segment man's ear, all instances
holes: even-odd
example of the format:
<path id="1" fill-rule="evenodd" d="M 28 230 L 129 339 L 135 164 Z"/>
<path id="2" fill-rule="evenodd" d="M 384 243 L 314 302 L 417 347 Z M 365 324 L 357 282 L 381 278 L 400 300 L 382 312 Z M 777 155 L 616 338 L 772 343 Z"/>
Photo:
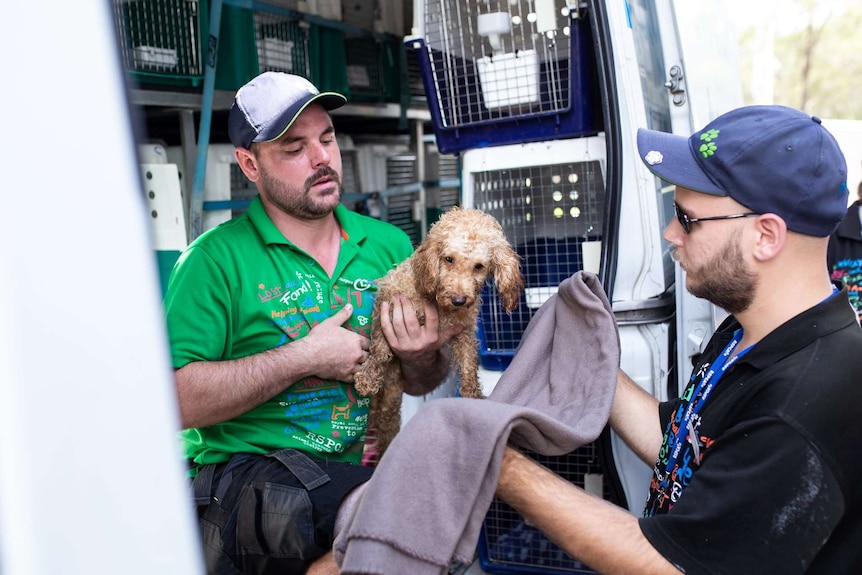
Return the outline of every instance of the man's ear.
<path id="1" fill-rule="evenodd" d="M 235 155 L 238 165 L 245 175 L 250 181 L 255 182 L 259 179 L 260 173 L 257 164 L 257 160 L 254 154 L 248 149 L 239 147 L 235 149 Z"/>
<path id="2" fill-rule="evenodd" d="M 756 241 L 753 252 L 754 257 L 760 261 L 767 261 L 772 259 L 778 255 L 783 249 L 787 240 L 787 229 L 786 222 L 778 215 L 771 213 L 767 213 L 759 216 L 755 219 L 755 225 Z"/>

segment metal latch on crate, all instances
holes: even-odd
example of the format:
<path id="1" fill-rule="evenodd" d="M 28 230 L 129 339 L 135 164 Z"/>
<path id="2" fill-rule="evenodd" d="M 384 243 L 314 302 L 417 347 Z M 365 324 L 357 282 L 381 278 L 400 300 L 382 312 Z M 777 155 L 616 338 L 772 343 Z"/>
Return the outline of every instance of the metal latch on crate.
<path id="1" fill-rule="evenodd" d="M 584 13 L 587 7 L 587 2 L 580 0 L 566 0 L 565 5 L 566 10 L 568 10 L 568 14 L 572 20 L 580 19 Z"/>

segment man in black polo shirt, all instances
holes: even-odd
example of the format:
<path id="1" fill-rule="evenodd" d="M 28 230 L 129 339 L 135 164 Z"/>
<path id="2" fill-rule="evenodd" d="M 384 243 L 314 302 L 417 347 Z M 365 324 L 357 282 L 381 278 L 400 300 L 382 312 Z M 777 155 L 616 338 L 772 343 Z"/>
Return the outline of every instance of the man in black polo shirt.
<path id="1" fill-rule="evenodd" d="M 692 378 L 681 399 L 660 403 L 620 372 L 609 423 L 637 455 L 654 468 L 648 497 L 641 518 L 589 495 L 510 448 L 505 451 L 497 493 L 566 550 L 599 572 L 728 574 L 759 573 L 853 574 L 862 572 L 862 488 L 862 335 L 845 288 L 831 283 L 826 267 L 827 240 L 842 219 L 847 207 L 846 165 L 837 143 L 816 118 L 781 106 L 750 106 L 731 111 L 688 138 L 647 130 L 638 131 L 639 156 L 653 173 L 675 185 L 675 216 L 664 232 L 686 274 L 686 289 L 731 312 L 695 361 Z"/>

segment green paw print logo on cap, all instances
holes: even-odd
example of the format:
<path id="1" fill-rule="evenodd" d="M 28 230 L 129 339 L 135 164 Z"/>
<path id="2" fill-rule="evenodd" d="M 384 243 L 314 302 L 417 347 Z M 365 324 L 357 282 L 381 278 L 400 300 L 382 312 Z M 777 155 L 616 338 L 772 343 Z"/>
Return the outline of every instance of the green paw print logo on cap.
<path id="1" fill-rule="evenodd" d="M 718 137 L 720 130 L 711 129 L 704 132 L 700 135 L 700 139 L 705 142 L 699 147 L 699 151 L 705 159 L 713 155 L 717 149 L 717 145 L 713 141 Z"/>

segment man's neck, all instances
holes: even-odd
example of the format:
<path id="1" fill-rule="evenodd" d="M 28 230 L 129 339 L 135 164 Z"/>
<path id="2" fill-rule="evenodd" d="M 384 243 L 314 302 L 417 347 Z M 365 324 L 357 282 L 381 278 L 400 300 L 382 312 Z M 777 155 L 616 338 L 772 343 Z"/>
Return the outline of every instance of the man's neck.
<path id="1" fill-rule="evenodd" d="M 273 215 L 267 210 L 273 222 L 286 239 L 308 254 L 323 267 L 330 276 L 334 271 L 338 258 L 341 240 L 341 227 L 333 212 L 321 218 L 315 219 L 304 219 L 279 211 Z"/>
<path id="2" fill-rule="evenodd" d="M 751 306 L 743 312 L 734 315 L 743 327 L 744 334 L 738 349 L 744 349 L 758 342 L 781 325 L 797 315 L 819 304 L 832 293 L 832 285 L 824 275 L 825 280 L 807 285 L 796 285 L 791 282 L 776 282 L 760 288 Z"/>

